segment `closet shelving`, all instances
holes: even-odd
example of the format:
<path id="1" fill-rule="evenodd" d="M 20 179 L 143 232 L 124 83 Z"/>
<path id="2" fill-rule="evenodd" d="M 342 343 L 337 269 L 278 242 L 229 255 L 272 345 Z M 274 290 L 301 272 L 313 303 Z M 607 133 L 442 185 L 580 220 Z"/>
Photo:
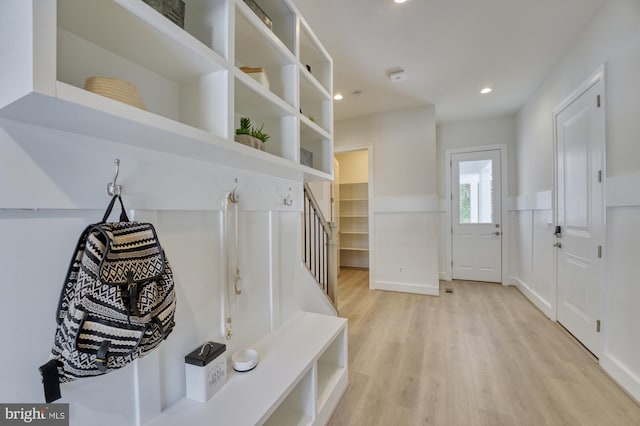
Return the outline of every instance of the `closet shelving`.
<path id="1" fill-rule="evenodd" d="M 341 265 L 346 266 L 366 268 L 369 266 L 369 221 L 368 212 L 369 208 L 368 201 L 368 183 L 362 182 L 360 183 L 352 183 L 340 184 L 340 214 L 341 232 L 340 247 Z"/>
<path id="2" fill-rule="evenodd" d="M 0 31 L 9 42 L 0 49 L 4 63 L 0 71 L 0 117 L 6 118 L 229 166 L 294 179 L 332 179 L 333 163 L 332 60 L 290 0 L 258 0 L 258 4 L 272 18 L 273 28 L 269 29 L 242 0 L 186 0 L 185 29 L 178 27 L 141 0 L 3 0 L 0 4 Z M 83 90 L 84 80 L 92 76 L 106 76 L 124 79 L 136 85 L 146 105 L 146 111 Z M 270 136 L 264 153 L 234 142 L 233 137 L 241 116 L 248 116 Z M 241 66 L 264 67 L 270 83 L 268 89 L 240 70 Z M 300 164 L 300 147 L 313 153 L 313 167 Z"/>

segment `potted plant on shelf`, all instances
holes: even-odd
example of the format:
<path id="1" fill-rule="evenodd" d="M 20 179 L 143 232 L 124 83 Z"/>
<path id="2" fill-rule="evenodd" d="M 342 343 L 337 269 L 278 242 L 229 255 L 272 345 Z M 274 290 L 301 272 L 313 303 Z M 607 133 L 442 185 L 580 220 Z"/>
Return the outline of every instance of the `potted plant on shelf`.
<path id="1" fill-rule="evenodd" d="M 241 117 L 240 122 L 240 127 L 236 129 L 234 140 L 245 145 L 264 151 L 264 144 L 271 136 L 263 131 L 264 125 L 263 125 L 258 129 L 251 124 L 251 119 L 247 117 Z"/>

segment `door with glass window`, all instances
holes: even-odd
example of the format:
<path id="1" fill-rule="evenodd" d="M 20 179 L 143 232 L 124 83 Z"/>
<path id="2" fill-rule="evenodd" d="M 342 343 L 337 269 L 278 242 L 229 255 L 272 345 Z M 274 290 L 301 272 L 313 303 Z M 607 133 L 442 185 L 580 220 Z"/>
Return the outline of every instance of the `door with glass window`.
<path id="1" fill-rule="evenodd" d="M 493 282 L 502 282 L 502 264 L 501 177 L 500 149 L 451 154 L 452 208 L 452 275 L 453 279 Z"/>

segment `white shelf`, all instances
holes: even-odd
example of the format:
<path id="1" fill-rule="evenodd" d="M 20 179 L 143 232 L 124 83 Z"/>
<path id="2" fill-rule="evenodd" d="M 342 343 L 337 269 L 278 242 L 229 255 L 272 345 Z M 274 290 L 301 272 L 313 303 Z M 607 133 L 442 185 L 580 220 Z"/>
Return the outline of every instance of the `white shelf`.
<path id="1" fill-rule="evenodd" d="M 182 82 L 224 69 L 226 61 L 222 57 L 188 33 L 165 18 L 148 5 L 140 0 L 58 0 L 58 26 L 63 29 L 156 73 L 175 81 Z"/>
<path id="2" fill-rule="evenodd" d="M 254 12 L 241 0 L 236 2 L 235 63 L 236 67 L 246 66 L 263 68 L 270 84 L 270 91 L 293 107 L 297 104 L 295 87 L 297 83 L 296 74 L 296 58 L 286 45 L 263 23 L 258 18 Z"/>
<path id="3" fill-rule="evenodd" d="M 226 384 L 209 402 L 199 403 L 184 398 L 147 424 L 153 426 L 184 424 L 207 424 L 211 422 L 228 425 L 246 425 L 261 424 L 270 420 L 279 425 L 300 424 L 315 424 L 316 419 L 327 417 L 327 410 L 333 411 L 334 407 L 318 405 L 316 383 L 313 372 L 318 362 L 329 348 L 340 353 L 346 360 L 346 319 L 301 312 L 281 326 L 276 332 L 263 338 L 252 347 L 258 351 L 260 360 L 256 368 L 250 372 L 238 373 L 231 370 Z M 323 395 L 339 398 L 346 389 L 348 373 L 346 364 L 330 382 L 324 382 Z"/>
<path id="4" fill-rule="evenodd" d="M 301 68 L 300 77 L 300 108 L 302 116 L 306 118 L 324 132 L 331 132 L 332 128 L 332 119 L 331 115 L 332 111 L 333 103 L 331 96 L 306 69 Z M 315 121 L 310 120 L 312 116 Z"/>
<path id="5" fill-rule="evenodd" d="M 15 21 L 5 20 L 0 32 L 11 44 L 3 50 L 3 65 L 0 69 L 0 117 L 202 160 L 218 164 L 296 180 L 332 179 L 333 167 L 332 102 L 326 102 L 316 124 L 299 113 L 300 103 L 314 90 L 315 96 L 326 97 L 330 90 L 303 71 L 297 45 L 302 34 L 296 31 L 300 17 L 290 0 L 259 0 L 259 4 L 273 20 L 273 32 L 267 28 L 242 0 L 186 0 L 185 31 L 140 0 L 3 0 L 0 4 L 0 15 L 17 17 Z M 139 91 L 148 110 L 142 111 L 84 91 L 84 80 L 92 76 L 116 77 L 132 82 Z M 263 121 L 271 139 L 266 145 L 267 153 L 233 143 L 233 134 L 241 115 L 247 115 L 257 124 Z M 237 69 L 243 64 L 265 67 L 272 78 L 270 91 Z M 300 147 L 314 152 L 314 167 L 299 165 Z M 308 29 L 303 33 L 321 53 L 323 48 Z M 331 60 L 328 56 L 323 61 L 328 66 L 330 83 Z"/>
<path id="6" fill-rule="evenodd" d="M 311 73 L 314 79 L 330 94 L 333 92 L 331 71 L 332 69 L 332 60 L 304 19 L 300 18 L 300 34 L 299 38 L 300 42 L 300 53 L 299 55 L 302 66 L 306 70 L 307 65 L 311 67 Z"/>
<path id="7" fill-rule="evenodd" d="M 297 18 L 293 7 L 285 0 L 258 0 L 256 2 L 272 21 L 273 26 L 272 31 L 260 20 L 242 0 L 235 0 L 236 3 L 246 17 L 267 36 L 273 37 L 293 54 L 296 37 L 296 26 Z"/>
<path id="8" fill-rule="evenodd" d="M 341 265 L 346 266 L 366 268 L 369 267 L 369 217 L 368 182 L 358 182 L 356 183 L 344 183 L 340 184 L 340 204 L 341 220 L 340 259 Z"/>

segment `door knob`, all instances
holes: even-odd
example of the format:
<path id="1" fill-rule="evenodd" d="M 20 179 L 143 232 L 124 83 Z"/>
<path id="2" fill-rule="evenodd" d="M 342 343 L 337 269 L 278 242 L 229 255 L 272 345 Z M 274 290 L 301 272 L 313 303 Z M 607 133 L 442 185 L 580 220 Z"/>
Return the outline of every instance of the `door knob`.
<path id="1" fill-rule="evenodd" d="M 561 242 L 556 242 L 558 243 L 553 244 L 553 247 L 562 248 L 562 246 Z"/>

